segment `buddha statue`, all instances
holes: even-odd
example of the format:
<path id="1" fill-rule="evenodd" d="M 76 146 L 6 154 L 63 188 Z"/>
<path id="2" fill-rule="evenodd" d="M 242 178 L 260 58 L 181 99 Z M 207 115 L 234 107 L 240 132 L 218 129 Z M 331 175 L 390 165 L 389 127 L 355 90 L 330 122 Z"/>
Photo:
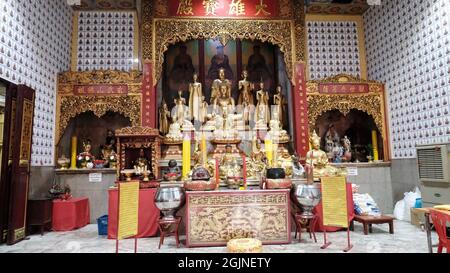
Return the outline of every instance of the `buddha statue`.
<path id="1" fill-rule="evenodd" d="M 247 163 L 247 177 L 250 178 L 255 178 L 260 179 L 261 175 L 265 173 L 266 166 L 265 159 L 265 153 L 262 149 L 261 146 L 261 142 L 255 138 L 254 137 L 253 144 L 253 150 L 249 158 L 246 159 Z"/>
<path id="2" fill-rule="evenodd" d="M 107 132 L 107 136 L 105 142 L 105 144 L 101 146 L 101 157 L 104 161 L 105 159 L 105 165 L 110 165 L 109 163 L 111 155 L 115 152 L 115 138 L 114 133 L 112 130 L 108 130 Z"/>
<path id="3" fill-rule="evenodd" d="M 276 89 L 276 93 L 273 98 L 274 108 L 275 113 L 279 114 L 278 115 L 278 120 L 280 121 L 280 125 L 282 129 L 284 126 L 284 110 L 286 102 L 282 93 L 282 89 L 279 85 Z"/>
<path id="4" fill-rule="evenodd" d="M 134 166 L 135 172 L 136 174 L 140 175 L 147 171 L 149 166 L 148 161 L 145 156 L 145 154 L 144 149 L 140 149 L 139 154 L 139 156 L 135 162 Z"/>
<path id="5" fill-rule="evenodd" d="M 273 118 L 270 122 L 270 129 L 268 133 L 273 141 L 276 143 L 284 143 L 289 141 L 289 136 L 286 130 L 282 129 L 282 126 L 280 121 L 278 117 L 278 112 L 274 112 L 273 114 Z"/>
<path id="6" fill-rule="evenodd" d="M 181 172 L 180 168 L 177 165 L 177 161 L 172 159 L 172 160 L 169 161 L 168 166 L 169 168 L 163 174 L 163 180 L 166 181 L 176 181 L 180 180 L 182 175 Z"/>
<path id="7" fill-rule="evenodd" d="M 208 104 L 205 99 L 205 96 L 202 96 L 201 99 L 201 101 L 199 115 L 199 122 L 202 124 L 206 122 L 208 120 L 206 119 L 208 112 Z"/>
<path id="8" fill-rule="evenodd" d="M 219 96 L 214 99 L 213 105 L 213 109 L 216 113 L 219 109 L 223 112 L 229 113 L 233 113 L 235 104 L 234 100 L 230 95 L 229 97 L 228 89 L 226 85 L 220 85 L 219 89 L 220 93 Z"/>
<path id="9" fill-rule="evenodd" d="M 266 130 L 267 128 L 267 124 L 269 123 L 270 119 L 270 111 L 268 103 L 269 99 L 268 94 L 264 89 L 264 84 L 262 81 L 260 84 L 260 90 L 257 91 L 256 94 L 257 103 L 255 111 L 255 115 L 254 119 L 256 124 L 254 129 L 261 130 Z"/>
<path id="10" fill-rule="evenodd" d="M 236 156 L 232 154 L 232 146 L 228 144 L 227 146 L 226 144 L 225 152 L 219 162 L 219 174 L 221 179 L 225 180 L 230 177 L 237 177 L 241 176 L 241 167 L 237 160 Z"/>
<path id="11" fill-rule="evenodd" d="M 181 127 L 177 120 L 174 120 L 172 124 L 170 125 L 169 130 L 165 137 L 164 141 L 167 142 L 179 142 L 183 140 L 183 135 L 181 131 Z"/>
<path id="12" fill-rule="evenodd" d="M 198 77 L 197 73 L 194 73 L 193 78 L 193 83 L 189 84 L 189 91 L 190 95 L 189 98 L 189 102 L 190 120 L 200 120 L 201 115 L 200 114 L 200 107 L 202 102 L 201 100 L 203 95 L 202 94 L 202 84 L 198 82 Z"/>
<path id="13" fill-rule="evenodd" d="M 252 96 L 253 84 L 247 79 L 248 77 L 248 72 L 249 71 L 245 70 L 242 73 L 242 80 L 238 82 L 238 87 L 240 92 L 238 100 L 238 105 L 243 105 L 245 101 L 248 105 L 254 105 L 253 94 Z"/>
<path id="14" fill-rule="evenodd" d="M 170 112 L 168 108 L 167 104 L 164 100 L 159 110 L 159 130 L 162 135 L 166 135 L 169 131 L 170 125 L 169 126 L 170 116 Z"/>
<path id="15" fill-rule="evenodd" d="M 283 149 L 280 156 L 277 160 L 278 160 L 277 166 L 283 168 L 285 171 L 286 177 L 292 177 L 293 173 L 293 160 L 287 149 Z"/>
<path id="16" fill-rule="evenodd" d="M 227 97 L 231 97 L 231 81 L 225 78 L 225 69 L 220 67 L 219 72 L 219 79 L 215 79 L 212 84 L 211 91 L 211 103 L 213 103 L 216 98 L 220 97 L 220 88 L 221 86 L 225 86 L 227 94 Z"/>
<path id="17" fill-rule="evenodd" d="M 306 158 L 306 165 L 308 168 L 313 170 L 313 178 L 319 178 L 327 176 L 337 176 L 346 175 L 345 169 L 340 169 L 329 165 L 328 157 L 326 153 L 320 149 L 320 138 L 315 131 L 310 137 L 310 141 L 312 149 L 307 153 Z"/>

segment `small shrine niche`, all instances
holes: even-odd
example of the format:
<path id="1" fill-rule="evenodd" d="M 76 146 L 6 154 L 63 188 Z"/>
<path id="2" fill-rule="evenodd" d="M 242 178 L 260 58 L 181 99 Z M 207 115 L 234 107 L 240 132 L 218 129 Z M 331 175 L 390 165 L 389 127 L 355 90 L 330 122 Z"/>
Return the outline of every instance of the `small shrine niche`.
<path id="1" fill-rule="evenodd" d="M 121 114 L 116 112 L 109 111 L 104 115 L 98 118 L 93 112 L 89 111 L 80 114 L 70 120 L 68 125 L 63 134 L 60 141 L 57 145 L 59 156 L 65 155 L 66 157 L 70 157 L 71 147 L 71 137 L 76 135 L 78 140 L 77 147 L 77 153 L 83 151 L 83 142 L 89 140 L 91 144 L 92 148 L 91 152 L 96 159 L 101 159 L 102 150 L 102 144 L 104 146 L 108 130 L 113 132 L 117 129 L 129 126 L 131 125 L 130 119 Z"/>
<path id="2" fill-rule="evenodd" d="M 369 155 L 373 157 L 373 131 L 375 131 L 377 141 L 376 142 L 380 160 L 384 160 L 383 149 L 383 143 L 381 140 L 381 136 L 373 118 L 365 112 L 355 109 L 351 109 L 347 115 L 342 114 L 339 110 L 335 109 L 324 112 L 316 121 L 315 129 L 317 133 L 321 138 L 321 149 L 328 153 L 332 153 L 333 148 L 336 146 L 344 147 L 344 137 L 347 137 L 351 144 L 351 159 L 347 160 L 341 160 L 337 159 L 333 160 L 335 163 L 348 162 L 366 162 L 370 161 Z M 332 147 L 332 141 L 334 141 L 334 146 Z"/>

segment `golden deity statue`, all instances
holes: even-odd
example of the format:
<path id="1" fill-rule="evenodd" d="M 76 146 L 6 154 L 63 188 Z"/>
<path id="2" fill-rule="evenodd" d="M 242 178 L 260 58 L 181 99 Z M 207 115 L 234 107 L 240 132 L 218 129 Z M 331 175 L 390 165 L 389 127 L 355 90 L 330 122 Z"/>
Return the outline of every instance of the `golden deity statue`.
<path id="1" fill-rule="evenodd" d="M 211 91 L 211 102 L 212 104 L 215 100 L 215 99 L 221 96 L 221 86 L 225 86 L 227 93 L 226 97 L 231 97 L 231 81 L 225 78 L 225 69 L 220 67 L 219 72 L 219 79 L 215 79 L 212 84 Z"/>
<path id="2" fill-rule="evenodd" d="M 270 129 L 268 133 L 273 141 L 275 142 L 273 143 L 284 143 L 288 142 L 290 138 L 286 130 L 282 129 L 282 126 L 280 121 L 279 120 L 278 116 L 278 112 L 274 112 L 273 114 L 273 118 L 270 122 Z"/>
<path id="3" fill-rule="evenodd" d="M 195 73 L 193 76 L 194 83 L 189 84 L 189 94 L 190 92 L 189 100 L 189 104 L 190 120 L 201 120 L 201 116 L 200 112 L 203 94 L 202 96 L 202 84 L 197 81 L 199 76 Z"/>
<path id="4" fill-rule="evenodd" d="M 329 163 L 327 154 L 324 151 L 320 150 L 320 140 L 321 138 L 317 135 L 315 131 L 310 137 L 310 141 L 312 149 L 307 153 L 306 158 L 306 166 L 313 169 L 313 178 L 317 178 L 329 176 L 346 176 L 346 171 L 343 167 L 342 169 L 331 166 Z"/>
<path id="5" fill-rule="evenodd" d="M 253 147 L 252 152 L 249 158 L 246 159 L 247 163 L 247 177 L 250 178 L 255 178 L 259 179 L 263 173 L 265 173 L 266 168 L 265 157 L 266 156 L 264 151 L 262 150 L 261 146 L 261 142 L 255 138 L 254 138 L 252 142 L 253 142 Z"/>
<path id="6" fill-rule="evenodd" d="M 168 108 L 167 103 L 164 101 L 162 101 L 162 105 L 159 110 L 159 130 L 162 135 L 166 135 L 169 131 L 170 125 L 170 112 Z"/>
<path id="7" fill-rule="evenodd" d="M 207 119 L 208 109 L 208 104 L 205 100 L 205 96 L 202 96 L 201 98 L 200 111 L 200 115 L 199 120 L 201 123 L 201 124 L 205 123 Z"/>
<path id="8" fill-rule="evenodd" d="M 231 113 L 234 109 L 235 103 L 233 98 L 229 95 L 227 86 L 222 84 L 219 88 L 220 93 L 219 96 L 214 99 L 213 105 L 213 109 L 216 113 L 219 107 L 222 112 Z"/>
<path id="9" fill-rule="evenodd" d="M 284 127 L 284 107 L 286 103 L 286 102 L 282 93 L 282 89 L 279 85 L 276 89 L 276 93 L 273 98 L 273 102 L 275 106 L 274 112 L 278 113 L 278 118 L 280 122 L 281 127 Z"/>
<path id="10" fill-rule="evenodd" d="M 143 149 L 140 149 L 138 158 L 135 162 L 134 167 L 136 175 L 137 174 L 142 174 L 148 170 L 148 161 L 145 156 L 145 153 Z"/>
<path id="11" fill-rule="evenodd" d="M 238 87 L 240 92 L 238 100 L 238 105 L 243 105 L 245 101 L 246 105 L 247 104 L 246 106 L 250 105 L 254 105 L 254 101 L 252 93 L 253 88 L 253 84 L 247 80 L 248 75 L 248 71 L 244 70 L 242 73 L 242 80 L 238 82 Z"/>
<path id="12" fill-rule="evenodd" d="M 173 120 L 179 123 L 183 131 L 191 131 L 195 129 L 189 119 L 189 115 L 188 111 L 189 111 L 188 107 L 186 106 L 186 102 L 185 98 L 182 97 L 182 90 L 178 90 L 178 95 L 179 97 L 174 99 L 175 105 L 175 116 Z"/>
<path id="13" fill-rule="evenodd" d="M 260 88 L 261 89 L 256 92 L 257 105 L 256 106 L 255 117 L 254 119 L 256 123 L 256 129 L 267 129 L 267 124 L 269 123 L 270 119 L 270 111 L 268 103 L 269 101 L 268 93 L 264 90 L 264 84 L 262 81 L 260 84 Z"/>
<path id="14" fill-rule="evenodd" d="M 230 177 L 238 177 L 242 176 L 241 171 L 241 167 L 239 163 L 238 162 L 237 158 L 232 152 L 232 146 L 230 145 L 226 145 L 226 147 L 225 152 L 220 160 L 219 165 L 219 172 L 220 178 L 225 180 Z"/>
<path id="15" fill-rule="evenodd" d="M 285 170 L 286 177 L 292 177 L 293 173 L 293 161 L 292 157 L 287 149 L 283 149 L 283 150 L 280 157 L 278 157 L 278 163 L 277 165 Z"/>

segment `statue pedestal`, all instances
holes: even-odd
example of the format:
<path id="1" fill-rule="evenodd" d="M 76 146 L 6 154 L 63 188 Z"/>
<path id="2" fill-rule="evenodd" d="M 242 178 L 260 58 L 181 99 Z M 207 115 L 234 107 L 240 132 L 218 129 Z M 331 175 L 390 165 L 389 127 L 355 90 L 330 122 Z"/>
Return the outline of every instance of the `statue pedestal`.
<path id="1" fill-rule="evenodd" d="M 241 140 L 211 140 L 211 144 L 212 144 L 214 148 L 213 150 L 209 152 L 209 156 L 213 158 L 221 158 L 221 157 L 225 152 L 227 144 L 228 145 L 230 145 L 232 149 L 232 154 L 240 157 L 245 154 L 239 147 L 239 145 L 241 142 Z"/>
<path id="2" fill-rule="evenodd" d="M 170 160 L 172 159 L 177 160 L 181 160 L 182 158 L 182 141 L 163 141 L 164 146 L 166 146 L 162 153 L 162 157 L 160 157 L 164 160 Z"/>

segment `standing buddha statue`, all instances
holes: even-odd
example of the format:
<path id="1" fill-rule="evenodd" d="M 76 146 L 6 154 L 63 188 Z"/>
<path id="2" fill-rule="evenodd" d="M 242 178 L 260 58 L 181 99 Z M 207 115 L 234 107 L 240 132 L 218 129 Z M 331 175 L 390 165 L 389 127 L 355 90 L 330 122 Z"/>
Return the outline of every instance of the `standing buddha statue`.
<path id="1" fill-rule="evenodd" d="M 248 105 L 254 105 L 254 101 L 252 92 L 253 88 L 253 84 L 247 80 L 248 74 L 247 70 L 242 71 L 242 79 L 238 84 L 239 90 L 240 92 L 238 100 L 238 105 L 243 105 L 245 101 Z"/>
<path id="2" fill-rule="evenodd" d="M 189 84 L 189 94 L 190 92 L 189 100 L 189 104 L 190 120 L 200 120 L 201 118 L 200 111 L 200 107 L 202 102 L 201 99 L 203 95 L 202 94 L 202 84 L 197 81 L 199 76 L 195 73 L 193 76 L 193 83 Z"/>
<path id="3" fill-rule="evenodd" d="M 257 102 L 255 114 L 256 129 L 267 129 L 267 124 L 269 123 L 270 119 L 270 111 L 268 103 L 269 100 L 267 92 L 264 89 L 264 84 L 261 80 L 260 86 L 260 90 L 256 91 L 256 96 Z"/>

